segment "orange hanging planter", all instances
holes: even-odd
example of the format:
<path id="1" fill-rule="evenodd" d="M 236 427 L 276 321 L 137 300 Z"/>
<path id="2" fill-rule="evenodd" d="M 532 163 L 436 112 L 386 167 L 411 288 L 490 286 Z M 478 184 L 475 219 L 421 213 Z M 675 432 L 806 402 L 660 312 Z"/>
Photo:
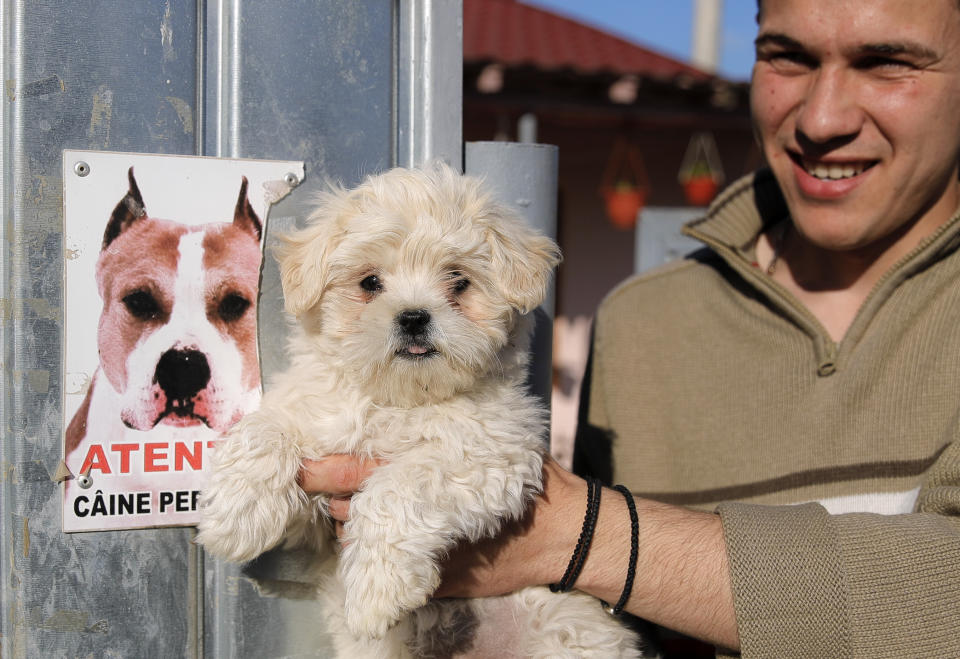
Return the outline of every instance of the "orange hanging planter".
<path id="1" fill-rule="evenodd" d="M 605 207 L 607 215 L 612 224 L 618 229 L 627 230 L 631 229 L 635 224 L 639 213 L 645 204 L 646 198 L 646 191 L 629 184 L 621 183 L 616 186 L 604 189 L 603 194 L 605 201 Z"/>
<path id="2" fill-rule="evenodd" d="M 699 176 L 691 177 L 683 183 L 685 197 L 689 204 L 696 206 L 705 206 L 709 204 L 717 194 L 719 187 L 719 182 L 710 175 Z"/>
<path id="3" fill-rule="evenodd" d="M 604 199 L 606 215 L 614 227 L 621 230 L 630 230 L 635 226 L 640 212 L 645 204 L 648 192 L 648 186 L 646 174 L 640 154 L 635 147 L 627 145 L 624 140 L 617 138 L 607 164 L 600 190 L 601 195 Z"/>
<path id="4" fill-rule="evenodd" d="M 714 199 L 724 178 L 723 168 L 715 142 L 711 134 L 706 132 L 702 132 L 693 135 L 683 159 L 678 177 L 684 192 L 687 203 L 693 206 L 706 206 Z"/>

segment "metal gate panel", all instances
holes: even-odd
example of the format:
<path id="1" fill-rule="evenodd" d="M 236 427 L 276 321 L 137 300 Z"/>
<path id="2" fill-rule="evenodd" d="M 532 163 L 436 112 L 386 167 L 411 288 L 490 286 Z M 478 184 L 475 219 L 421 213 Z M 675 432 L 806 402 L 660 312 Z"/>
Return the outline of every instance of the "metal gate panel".
<path id="1" fill-rule="evenodd" d="M 64 148 L 304 160 L 308 177 L 297 193 L 272 208 L 267 237 L 304 213 L 305 201 L 327 176 L 351 184 L 400 160 L 409 165 L 437 155 L 459 167 L 460 79 L 435 64 L 460 61 L 460 3 L 455 0 L 287 0 L 266 3 L 234 0 L 139 1 L 0 0 L 0 66 L 3 70 L 0 253 L 3 376 L 0 403 L 0 657 L 322 656 L 325 651 L 318 611 L 304 600 L 264 598 L 256 590 L 250 573 L 203 557 L 189 528 L 62 535 L 59 488 L 52 479 L 62 455 L 62 348 L 63 260 L 71 255 L 62 235 L 61 152 Z M 285 323 L 280 315 L 275 263 L 265 260 L 261 309 L 261 354 L 266 374 L 280 367 Z M 436 121 L 416 121 L 415 106 L 429 96 Z M 279 555 L 268 568 L 281 576 L 295 556 Z M 429 62 L 439 74 L 425 77 L 410 73 Z M 397 81 L 414 81 L 400 93 Z M 400 117 L 406 127 L 400 147 Z"/>
<path id="2" fill-rule="evenodd" d="M 61 149 L 70 148 L 193 154 L 195 141 L 192 111 L 196 96 L 196 10 L 155 3 L 89 3 L 11 2 L 2 4 L 3 62 L 5 89 L 3 116 L 3 192 L 4 366 L 2 487 L 3 653 L 5 657 L 180 656 L 191 646 L 196 630 L 190 615 L 189 529 L 63 535 L 60 531 L 60 487 L 51 480 L 62 454 L 61 372 L 63 257 L 70 246 L 62 243 Z"/>

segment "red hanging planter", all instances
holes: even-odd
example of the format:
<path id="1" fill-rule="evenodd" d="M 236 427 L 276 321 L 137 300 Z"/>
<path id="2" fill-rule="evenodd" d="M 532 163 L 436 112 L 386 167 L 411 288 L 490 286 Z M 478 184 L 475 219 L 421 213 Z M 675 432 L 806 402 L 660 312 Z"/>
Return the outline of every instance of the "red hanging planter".
<path id="1" fill-rule="evenodd" d="M 618 137 L 610 154 L 600 189 L 600 193 L 604 200 L 607 217 L 615 228 L 622 230 L 630 230 L 635 226 L 640 212 L 645 205 L 649 188 L 645 169 L 638 150 Z"/>
<path id="2" fill-rule="evenodd" d="M 622 183 L 612 187 L 604 188 L 602 192 L 605 200 L 605 208 L 608 218 L 616 228 L 629 231 L 635 224 L 639 213 L 645 204 L 646 198 L 646 190 L 637 187 L 629 184 Z"/>
<path id="3" fill-rule="evenodd" d="M 691 206 L 706 206 L 714 199 L 724 178 L 723 167 L 715 141 L 709 132 L 700 132 L 692 136 L 682 162 L 678 178 L 682 186 L 686 200 Z"/>
<path id="4" fill-rule="evenodd" d="M 719 182 L 711 175 L 703 175 L 690 178 L 683 183 L 684 193 L 688 203 L 694 206 L 705 206 L 709 204 L 717 194 L 719 187 Z"/>

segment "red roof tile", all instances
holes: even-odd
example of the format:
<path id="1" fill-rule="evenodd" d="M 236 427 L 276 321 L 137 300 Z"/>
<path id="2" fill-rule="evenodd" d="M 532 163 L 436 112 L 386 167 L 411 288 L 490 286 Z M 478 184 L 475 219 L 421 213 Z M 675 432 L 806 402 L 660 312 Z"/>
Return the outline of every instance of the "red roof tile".
<path id="1" fill-rule="evenodd" d="M 548 70 L 571 69 L 581 73 L 608 72 L 665 78 L 686 74 L 697 79 L 709 79 L 711 75 L 696 68 L 579 22 L 514 0 L 463 0 L 463 56 L 465 61 L 493 61 L 508 65 L 529 65 Z"/>

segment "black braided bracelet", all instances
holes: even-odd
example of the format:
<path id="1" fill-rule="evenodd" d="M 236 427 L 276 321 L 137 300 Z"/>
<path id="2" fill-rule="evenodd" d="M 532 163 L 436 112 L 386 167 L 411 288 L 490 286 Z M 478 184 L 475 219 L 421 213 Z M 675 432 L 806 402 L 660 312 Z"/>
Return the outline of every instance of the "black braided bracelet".
<path id="1" fill-rule="evenodd" d="M 552 592 L 566 592 L 572 588 L 582 569 L 591 543 L 600 505 L 602 486 L 598 480 L 588 477 L 587 482 L 588 490 L 587 507 L 581 532 L 578 541 L 565 572 L 560 581 L 549 586 Z"/>
<path id="2" fill-rule="evenodd" d="M 617 485 L 613 488 L 622 494 L 626 500 L 629 512 L 631 524 L 631 546 L 629 564 L 624 588 L 618 602 L 611 608 L 606 602 L 602 602 L 604 609 L 612 615 L 618 615 L 623 609 L 631 593 L 636 572 L 636 566 L 638 555 L 638 544 L 639 526 L 637 513 L 634 499 L 630 491 L 624 485 Z"/>

